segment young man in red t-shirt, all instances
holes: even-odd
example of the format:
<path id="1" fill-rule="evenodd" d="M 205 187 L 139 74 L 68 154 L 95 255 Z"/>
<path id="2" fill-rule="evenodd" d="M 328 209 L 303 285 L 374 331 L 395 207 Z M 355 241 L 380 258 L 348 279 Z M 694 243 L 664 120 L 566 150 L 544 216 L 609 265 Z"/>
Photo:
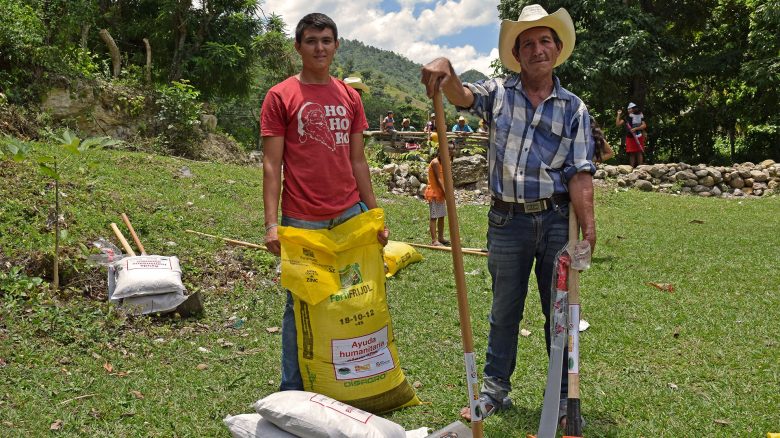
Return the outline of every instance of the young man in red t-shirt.
<path id="1" fill-rule="evenodd" d="M 279 201 L 281 195 L 282 225 L 308 229 L 331 228 L 366 210 L 377 207 L 364 150 L 362 133 L 368 126 L 359 94 L 341 81 L 330 76 L 329 68 L 339 44 L 336 25 L 329 17 L 318 12 L 304 16 L 296 27 L 295 47 L 301 58 L 303 66 L 301 72 L 272 87 L 267 94 L 262 106 L 261 121 L 264 154 L 263 165 L 263 191 L 266 247 L 275 255 L 280 255 L 280 244 L 277 233 Z M 291 295 L 288 291 L 282 326 L 282 378 L 280 390 L 302 390 L 303 386 L 298 365 L 296 328 Z M 387 244 L 388 232 L 387 228 L 377 236 L 382 245 Z"/>

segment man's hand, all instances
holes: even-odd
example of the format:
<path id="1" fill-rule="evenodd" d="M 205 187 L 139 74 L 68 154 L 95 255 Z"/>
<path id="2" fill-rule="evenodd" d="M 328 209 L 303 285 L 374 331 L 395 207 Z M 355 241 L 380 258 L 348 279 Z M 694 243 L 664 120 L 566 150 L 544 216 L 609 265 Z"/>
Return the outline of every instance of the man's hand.
<path id="1" fill-rule="evenodd" d="M 449 59 L 441 57 L 443 58 L 438 58 L 423 66 L 421 73 L 421 82 L 426 86 L 426 94 L 431 99 L 438 89 L 443 87 L 452 76 L 453 69 Z"/>
<path id="2" fill-rule="evenodd" d="M 389 240 L 389 230 L 387 226 L 385 226 L 383 230 L 378 232 L 377 237 L 378 235 L 378 240 L 383 247 L 386 246 Z"/>
<path id="3" fill-rule="evenodd" d="M 266 231 L 265 238 L 264 240 L 267 250 L 276 256 L 280 256 L 281 251 L 281 247 L 280 242 L 278 238 L 278 232 L 277 234 L 278 227 L 272 227 Z"/>
<path id="4" fill-rule="evenodd" d="M 438 58 L 424 66 L 421 71 L 421 82 L 426 86 L 426 94 L 431 99 L 440 88 L 451 104 L 466 108 L 470 107 L 474 99 L 473 95 L 469 89 L 464 88 L 462 84 L 450 62 L 447 58 Z M 440 123 L 446 123 L 443 119 Z"/>

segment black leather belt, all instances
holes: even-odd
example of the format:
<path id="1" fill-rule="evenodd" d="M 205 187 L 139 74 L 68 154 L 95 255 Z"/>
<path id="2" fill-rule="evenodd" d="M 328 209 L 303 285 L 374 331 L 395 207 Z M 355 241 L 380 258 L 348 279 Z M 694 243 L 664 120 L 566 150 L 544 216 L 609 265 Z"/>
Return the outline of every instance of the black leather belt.
<path id="1" fill-rule="evenodd" d="M 507 202 L 495 197 L 491 198 L 491 206 L 500 212 L 507 213 L 511 212 L 516 213 L 533 213 L 542 212 L 550 209 L 557 205 L 564 204 L 570 201 L 568 193 L 554 195 L 550 198 L 545 198 L 530 202 L 519 203 Z"/>

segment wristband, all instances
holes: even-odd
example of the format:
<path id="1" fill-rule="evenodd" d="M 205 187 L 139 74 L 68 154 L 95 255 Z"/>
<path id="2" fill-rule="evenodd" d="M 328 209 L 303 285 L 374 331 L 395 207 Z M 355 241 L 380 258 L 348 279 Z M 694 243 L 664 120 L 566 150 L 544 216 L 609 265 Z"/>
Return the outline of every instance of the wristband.
<path id="1" fill-rule="evenodd" d="M 265 231 L 266 233 L 272 229 L 278 226 L 278 224 L 277 223 L 273 223 L 266 226 L 265 227 Z"/>

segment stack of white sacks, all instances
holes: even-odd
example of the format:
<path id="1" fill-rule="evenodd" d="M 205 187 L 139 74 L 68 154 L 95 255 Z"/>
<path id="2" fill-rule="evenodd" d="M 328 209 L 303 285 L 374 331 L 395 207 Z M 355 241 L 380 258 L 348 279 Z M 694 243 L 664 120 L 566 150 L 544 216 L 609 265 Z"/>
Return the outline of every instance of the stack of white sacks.
<path id="1" fill-rule="evenodd" d="M 282 391 L 270 395 L 257 401 L 253 406 L 258 413 L 233 416 L 227 416 L 224 420 L 225 425 L 229 428 L 233 438 L 286 438 L 291 437 L 320 438 L 420 438 L 428 436 L 428 428 L 422 428 L 407 432 L 399 425 L 389 420 L 364 411 L 317 393 L 302 391 Z"/>
<path id="2" fill-rule="evenodd" d="M 181 277 L 182 273 L 178 258 L 173 256 L 143 255 L 125 257 L 109 265 L 108 274 L 108 281 L 109 299 L 133 314 L 163 313 L 172 311 L 187 299 Z"/>

